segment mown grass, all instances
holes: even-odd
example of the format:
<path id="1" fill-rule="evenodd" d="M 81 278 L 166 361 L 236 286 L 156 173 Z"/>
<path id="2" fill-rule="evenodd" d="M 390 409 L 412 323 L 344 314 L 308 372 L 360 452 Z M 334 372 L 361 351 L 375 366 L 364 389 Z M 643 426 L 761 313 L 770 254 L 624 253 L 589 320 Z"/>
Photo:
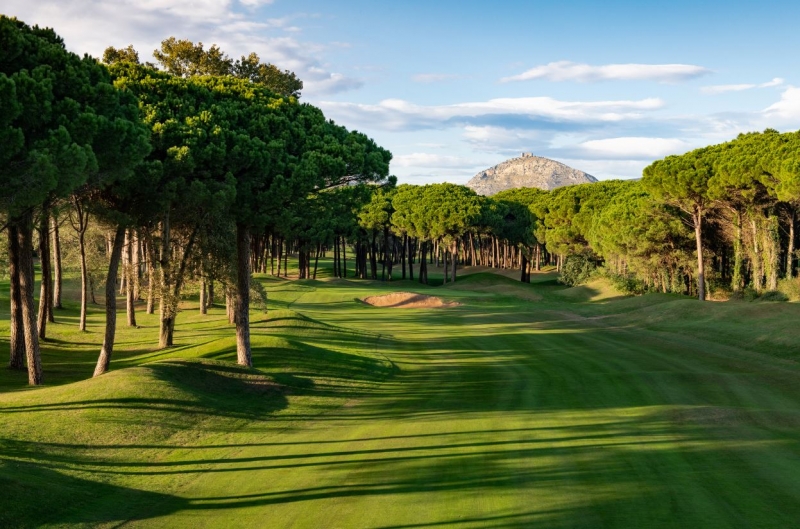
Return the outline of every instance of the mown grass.
<path id="1" fill-rule="evenodd" d="M 425 287 L 409 281 L 380 282 L 343 280 L 291 281 L 260 277 L 269 293 L 270 312 L 252 314 L 255 370 L 235 367 L 233 333 L 220 307 L 201 317 L 190 299 L 179 316 L 175 348 L 158 352 L 156 318 L 139 314 L 141 329 L 127 329 L 121 316 L 118 350 L 111 373 L 89 381 L 102 329 L 99 311 L 93 311 L 88 334 L 74 332 L 75 305 L 60 313 L 44 355 L 46 387 L 27 391 L 22 373 L 0 372 L 0 526 L 275 527 L 729 527 L 791 527 L 800 517 L 800 404 L 797 304 L 706 303 L 663 295 L 620 297 L 600 283 L 578 291 L 558 285 L 550 272 L 534 276 L 531 286 L 481 271 L 446 287 Z M 461 305 L 444 309 L 395 309 L 370 307 L 357 300 L 377 293 L 408 290 L 457 300 Z"/>

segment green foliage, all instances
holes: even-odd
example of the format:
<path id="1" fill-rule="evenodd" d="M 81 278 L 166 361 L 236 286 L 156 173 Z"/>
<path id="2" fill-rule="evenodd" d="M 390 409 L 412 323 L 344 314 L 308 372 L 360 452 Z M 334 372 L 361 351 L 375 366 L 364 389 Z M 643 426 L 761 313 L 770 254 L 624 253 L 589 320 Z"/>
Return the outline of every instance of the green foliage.
<path id="1" fill-rule="evenodd" d="M 133 167 L 146 155 L 149 148 L 144 130 L 139 125 L 136 103 L 131 95 L 113 89 L 108 71 L 89 56 L 82 58 L 66 50 L 62 40 L 50 29 L 32 28 L 15 19 L 0 16 L 0 102 L 0 141 L 4 145 L 0 155 L 0 207 L 13 217 L 53 196 L 64 197 L 83 184 L 92 174 L 103 180 L 131 176 Z"/>
<path id="2" fill-rule="evenodd" d="M 290 70 L 281 70 L 271 63 L 261 63 L 259 56 L 254 52 L 235 61 L 230 58 L 215 44 L 206 51 L 201 41 L 196 44 L 189 40 L 170 37 L 161 42 L 161 48 L 152 53 L 166 72 L 179 77 L 206 76 L 233 76 L 260 85 L 281 96 L 299 98 L 304 83 Z M 107 49 L 103 61 L 109 63 L 124 60 L 138 63 L 138 54 L 130 47 L 124 50 Z"/>
<path id="3" fill-rule="evenodd" d="M 561 273 L 559 277 L 559 282 L 571 286 L 576 286 L 584 283 L 590 279 L 596 268 L 595 264 L 586 254 L 572 254 L 565 259 Z"/>
<path id="4" fill-rule="evenodd" d="M 444 239 L 450 241 L 464 234 L 475 225 L 481 214 L 481 203 L 479 197 L 470 188 L 447 183 L 441 184 L 430 184 L 423 186 L 399 186 L 392 199 L 393 214 L 392 219 L 397 233 L 405 233 L 426 241 Z"/>
<path id="5" fill-rule="evenodd" d="M 194 43 L 185 39 L 180 40 L 173 37 L 161 41 L 161 48 L 153 51 L 153 55 L 167 73 L 180 77 L 188 77 L 200 75 L 222 76 L 227 74 L 231 71 L 233 64 L 232 60 L 225 55 L 215 43 L 206 51 L 202 42 Z"/>
<path id="6" fill-rule="evenodd" d="M 140 62 L 138 52 L 134 49 L 132 45 L 129 45 L 125 48 L 115 48 L 111 46 L 107 47 L 104 51 L 102 59 L 102 62 L 108 65 L 120 62 L 129 62 L 139 64 Z"/>
<path id="7" fill-rule="evenodd" d="M 273 64 L 267 63 L 261 63 L 259 57 L 256 53 L 252 53 L 234 62 L 231 69 L 231 73 L 237 77 L 250 80 L 252 82 L 262 85 L 283 96 L 299 97 L 300 93 L 303 88 L 303 82 L 297 77 L 295 73 L 288 70 L 281 70 Z"/>
<path id="8" fill-rule="evenodd" d="M 651 291 L 643 281 L 632 274 L 625 274 L 615 273 L 608 270 L 604 270 L 602 275 L 608 279 L 616 290 L 627 295 L 641 295 Z"/>
<path id="9" fill-rule="evenodd" d="M 261 311 L 267 314 L 268 308 L 268 294 L 262 283 L 251 279 L 250 284 L 250 295 L 251 305 Z"/>
<path id="10" fill-rule="evenodd" d="M 778 290 L 784 294 L 789 301 L 800 301 L 800 278 L 794 277 L 796 278 L 786 278 L 779 281 L 778 286 Z"/>
<path id="11" fill-rule="evenodd" d="M 772 291 L 767 291 L 760 295 L 757 299 L 757 301 L 766 301 L 778 302 L 789 301 L 789 297 L 784 293 L 778 290 L 770 290 Z"/>

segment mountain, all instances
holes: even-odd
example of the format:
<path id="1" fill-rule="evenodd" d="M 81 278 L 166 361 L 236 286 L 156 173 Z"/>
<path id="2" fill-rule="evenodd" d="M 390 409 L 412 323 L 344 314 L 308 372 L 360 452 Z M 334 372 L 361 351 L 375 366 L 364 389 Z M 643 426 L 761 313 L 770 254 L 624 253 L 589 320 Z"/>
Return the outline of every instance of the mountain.
<path id="1" fill-rule="evenodd" d="M 586 173 L 550 159 L 534 156 L 529 153 L 524 153 L 519 157 L 510 159 L 495 166 L 480 172 L 465 185 L 471 188 L 479 194 L 490 196 L 504 190 L 525 187 L 536 187 L 544 190 L 548 190 L 568 185 L 597 182 L 596 178 Z"/>

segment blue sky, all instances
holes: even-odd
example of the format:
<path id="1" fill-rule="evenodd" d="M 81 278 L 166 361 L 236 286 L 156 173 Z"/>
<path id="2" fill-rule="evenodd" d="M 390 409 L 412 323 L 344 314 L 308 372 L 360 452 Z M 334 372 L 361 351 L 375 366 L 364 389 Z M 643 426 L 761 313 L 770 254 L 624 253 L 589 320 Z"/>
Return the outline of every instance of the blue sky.
<path id="1" fill-rule="evenodd" d="M 737 133 L 773 127 L 783 131 L 800 129 L 800 80 L 796 23 L 800 18 L 800 4 L 785 2 L 520 2 L 419 1 L 207 0 L 5 0 L 2 11 L 27 22 L 54 27 L 72 51 L 100 56 L 104 47 L 134 45 L 145 59 L 169 35 L 217 45 L 234 57 L 254 50 L 264 59 L 294 71 L 306 82 L 303 100 L 321 107 L 328 116 L 349 128 L 364 131 L 395 154 L 391 169 L 403 183 L 447 182 L 464 183 L 478 171 L 526 151 L 561 161 L 601 178 L 637 178 L 647 164 L 666 155 L 733 138 Z"/>

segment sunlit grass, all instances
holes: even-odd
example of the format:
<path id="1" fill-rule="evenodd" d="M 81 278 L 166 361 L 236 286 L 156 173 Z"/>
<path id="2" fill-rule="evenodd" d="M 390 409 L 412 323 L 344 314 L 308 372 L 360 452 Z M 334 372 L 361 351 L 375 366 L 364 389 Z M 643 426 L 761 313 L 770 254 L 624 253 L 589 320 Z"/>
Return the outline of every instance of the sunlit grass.
<path id="1" fill-rule="evenodd" d="M 118 342 L 110 374 L 89 380 L 102 336 L 102 311 L 93 307 L 88 333 L 78 333 L 74 299 L 58 315 L 44 350 L 45 387 L 27 391 L 24 372 L 0 372 L 0 526 L 66 526 L 225 527 L 791 527 L 800 517 L 800 413 L 798 305 L 699 302 L 668 296 L 618 297 L 604 284 L 590 284 L 581 293 L 556 284 L 551 273 L 534 276 L 531 286 L 478 270 L 445 289 L 402 280 L 389 283 L 332 279 L 293 281 L 259 276 L 269 293 L 269 313 L 252 312 L 255 370 L 235 367 L 235 339 L 221 303 L 202 317 L 191 295 L 178 318 L 175 348 L 157 350 L 157 317 L 138 313 L 139 329 L 127 328 L 120 313 Z M 359 298 L 393 291 L 410 291 L 440 296 L 460 305 L 441 309 L 400 310 L 367 306 Z"/>

